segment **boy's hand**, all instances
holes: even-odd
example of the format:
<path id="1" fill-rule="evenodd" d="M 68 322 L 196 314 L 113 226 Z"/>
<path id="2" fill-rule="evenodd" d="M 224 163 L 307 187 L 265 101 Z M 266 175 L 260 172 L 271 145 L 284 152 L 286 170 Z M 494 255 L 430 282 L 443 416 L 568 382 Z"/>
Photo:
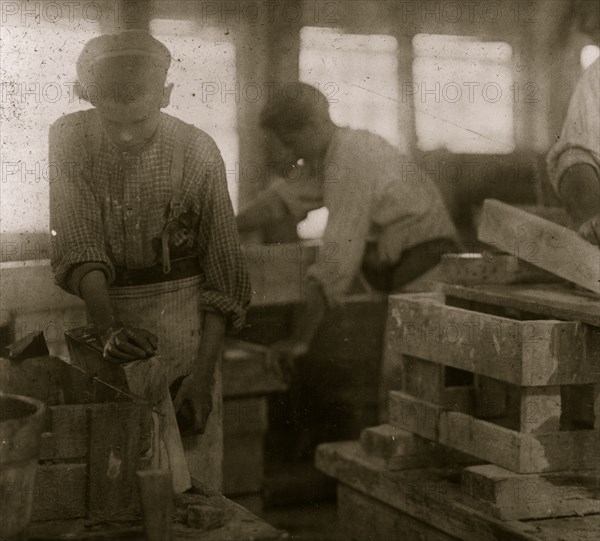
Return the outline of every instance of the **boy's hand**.
<path id="1" fill-rule="evenodd" d="M 104 347 L 103 352 L 105 358 L 113 358 L 124 362 L 148 358 L 152 356 L 156 353 L 158 342 L 158 338 L 147 330 L 130 327 L 122 324 L 116 324 L 108 327 L 100 332 L 100 337 Z"/>
<path id="2" fill-rule="evenodd" d="M 192 374 L 184 379 L 178 391 L 174 401 L 174 407 L 181 435 L 184 436 L 196 435 L 204 433 L 207 421 L 213 407 L 212 396 L 212 386 L 211 382 L 207 382 Z"/>
<path id="3" fill-rule="evenodd" d="M 579 229 L 579 234 L 586 240 L 592 244 L 600 247 L 600 214 L 599 214 L 588 220 L 581 225 Z"/>

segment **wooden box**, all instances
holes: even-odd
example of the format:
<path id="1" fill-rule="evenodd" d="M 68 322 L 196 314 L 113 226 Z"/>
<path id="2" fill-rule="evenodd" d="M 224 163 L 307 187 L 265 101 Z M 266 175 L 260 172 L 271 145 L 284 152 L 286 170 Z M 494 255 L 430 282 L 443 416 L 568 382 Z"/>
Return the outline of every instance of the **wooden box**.
<path id="1" fill-rule="evenodd" d="M 90 375 L 58 358 L 47 356 L 17 361 L 0 359 L 4 388 L 11 392 L 28 395 L 46 402 L 48 406 L 46 429 L 41 442 L 39 467 L 34 487 L 28 487 L 34 494 L 32 521 L 42 521 L 59 519 L 86 518 L 94 521 L 127 520 L 138 517 L 138 499 L 135 472 L 143 467 L 151 452 L 151 420 L 150 409 L 132 400 L 121 392 L 105 385 Z"/>

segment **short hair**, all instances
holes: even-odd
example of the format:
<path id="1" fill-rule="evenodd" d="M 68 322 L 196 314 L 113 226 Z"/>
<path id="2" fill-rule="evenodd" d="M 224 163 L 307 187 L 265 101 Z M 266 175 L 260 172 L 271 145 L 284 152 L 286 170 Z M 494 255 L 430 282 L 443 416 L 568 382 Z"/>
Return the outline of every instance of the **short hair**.
<path id="1" fill-rule="evenodd" d="M 261 126 L 277 133 L 285 133 L 305 126 L 310 123 L 330 122 L 329 106 L 326 96 L 315 87 L 304 83 L 293 82 L 282 85 L 273 95 L 261 111 Z"/>

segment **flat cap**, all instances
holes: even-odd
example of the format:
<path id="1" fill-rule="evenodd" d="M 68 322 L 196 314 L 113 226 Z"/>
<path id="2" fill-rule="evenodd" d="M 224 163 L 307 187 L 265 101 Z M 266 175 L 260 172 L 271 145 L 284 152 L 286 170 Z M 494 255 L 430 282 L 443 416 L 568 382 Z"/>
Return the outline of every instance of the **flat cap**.
<path id="1" fill-rule="evenodd" d="M 133 63 L 143 64 L 147 67 L 162 71 L 166 74 L 171 63 L 171 56 L 167 47 L 145 30 L 127 30 L 119 33 L 102 35 L 92 39 L 86 44 L 77 61 L 77 74 L 80 84 L 85 87 L 90 84 L 99 83 L 98 79 L 103 71 L 97 68 L 102 65 L 109 65 L 113 63 L 118 65 L 129 60 Z"/>

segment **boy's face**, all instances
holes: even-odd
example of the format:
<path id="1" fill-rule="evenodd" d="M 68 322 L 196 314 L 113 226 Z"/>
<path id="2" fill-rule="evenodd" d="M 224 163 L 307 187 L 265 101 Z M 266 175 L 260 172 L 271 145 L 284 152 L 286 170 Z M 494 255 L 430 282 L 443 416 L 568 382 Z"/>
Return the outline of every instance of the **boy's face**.
<path id="1" fill-rule="evenodd" d="M 139 64 L 132 66 L 130 62 L 120 63 L 113 60 L 110 66 L 99 67 L 97 80 L 102 82 L 90 90 L 90 100 L 98 111 L 107 137 L 122 151 L 135 153 L 141 149 L 155 133 L 160 119 L 160 109 L 167 106 L 169 102 L 172 85 L 164 86 L 164 78 L 152 70 Z"/>
<path id="2" fill-rule="evenodd" d="M 278 132 L 277 136 L 284 145 L 292 151 L 296 160 L 302 159 L 309 163 L 314 163 L 322 155 L 323 143 L 320 132 L 313 123 L 306 123 L 303 127 L 295 129 Z"/>

